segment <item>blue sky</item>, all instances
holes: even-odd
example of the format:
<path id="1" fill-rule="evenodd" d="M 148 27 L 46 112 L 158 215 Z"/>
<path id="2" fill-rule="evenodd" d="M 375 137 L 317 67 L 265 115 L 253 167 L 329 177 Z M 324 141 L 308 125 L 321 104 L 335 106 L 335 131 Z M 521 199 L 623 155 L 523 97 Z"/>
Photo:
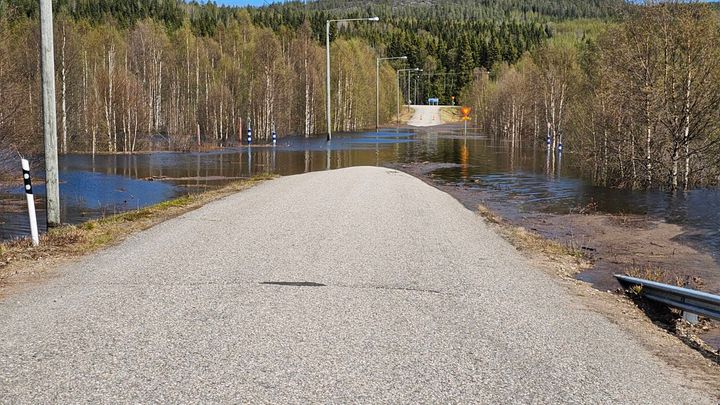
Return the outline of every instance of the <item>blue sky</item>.
<path id="1" fill-rule="evenodd" d="M 243 6 L 248 5 L 259 6 L 264 5 L 266 1 L 260 0 L 214 0 L 218 5 L 222 5 Z M 268 3 L 272 3 L 274 0 L 267 0 Z"/>

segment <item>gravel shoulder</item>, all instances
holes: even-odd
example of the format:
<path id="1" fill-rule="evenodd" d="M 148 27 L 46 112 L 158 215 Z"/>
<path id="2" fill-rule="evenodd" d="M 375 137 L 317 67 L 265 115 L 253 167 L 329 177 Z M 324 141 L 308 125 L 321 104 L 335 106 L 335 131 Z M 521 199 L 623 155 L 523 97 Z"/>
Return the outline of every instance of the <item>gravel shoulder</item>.
<path id="1" fill-rule="evenodd" d="M 717 403 L 717 395 L 691 387 L 685 376 L 608 318 L 587 306 L 552 275 L 532 264 L 482 220 L 452 197 L 404 173 L 389 169 L 361 167 L 278 178 L 215 202 L 127 238 L 125 242 L 57 270 L 57 276 L 0 300 L 0 402 L 353 402 L 692 403 Z"/>

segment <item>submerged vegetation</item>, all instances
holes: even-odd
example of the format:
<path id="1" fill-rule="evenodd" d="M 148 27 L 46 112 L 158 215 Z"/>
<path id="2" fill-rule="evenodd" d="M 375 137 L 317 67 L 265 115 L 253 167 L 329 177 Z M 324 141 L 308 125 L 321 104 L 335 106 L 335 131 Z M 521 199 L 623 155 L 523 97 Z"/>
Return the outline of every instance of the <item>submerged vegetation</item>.
<path id="1" fill-rule="evenodd" d="M 139 150 L 208 148 L 239 143 L 249 128 L 260 142 L 269 139 L 274 128 L 279 135 L 315 135 L 325 132 L 324 58 L 325 20 L 333 18 L 380 17 L 380 21 L 331 24 L 333 131 L 351 131 L 375 126 L 375 57 L 408 56 L 407 62 L 382 63 L 380 71 L 380 121 L 395 122 L 397 88 L 413 104 L 435 96 L 444 104 L 471 104 L 476 127 L 486 134 L 507 139 L 516 146 L 569 150 L 581 156 L 582 168 L 597 184 L 611 187 L 684 189 L 717 185 L 720 180 L 720 33 L 717 8 L 708 4 L 673 1 L 638 4 L 621 0 L 445 1 L 381 0 L 368 3 L 350 0 L 293 1 L 256 8 L 227 7 L 174 0 L 57 0 L 55 27 L 59 146 L 61 152 L 134 152 Z M 39 154 L 42 146 L 37 2 L 32 0 L 0 1 L 0 157 Z M 424 70 L 398 81 L 395 70 L 402 65 Z"/>
<path id="2" fill-rule="evenodd" d="M 478 111 L 475 119 L 484 132 L 507 139 L 514 145 L 529 144 L 556 150 L 562 146 L 579 155 L 582 168 L 597 184 L 623 188 L 668 188 L 674 190 L 720 184 L 720 17 L 711 5 L 668 2 L 637 7 L 624 21 L 594 28 L 592 35 L 576 36 L 577 31 L 555 37 L 540 48 L 524 56 L 515 64 L 498 64 L 489 71 L 476 70 L 474 83 L 466 89 L 464 100 L 474 105 Z"/>

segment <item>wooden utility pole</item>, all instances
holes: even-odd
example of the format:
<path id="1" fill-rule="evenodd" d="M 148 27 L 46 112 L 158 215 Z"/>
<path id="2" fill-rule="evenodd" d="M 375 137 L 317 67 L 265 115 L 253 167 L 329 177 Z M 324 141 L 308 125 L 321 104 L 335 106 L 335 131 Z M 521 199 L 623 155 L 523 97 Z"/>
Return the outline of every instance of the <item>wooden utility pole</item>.
<path id="1" fill-rule="evenodd" d="M 53 32 L 52 0 L 40 0 L 41 36 L 42 87 L 43 97 L 43 110 L 46 180 L 46 203 L 47 223 L 48 227 L 54 227 L 60 225 L 59 188 L 58 171 L 57 134 L 55 91 L 55 74 Z"/>

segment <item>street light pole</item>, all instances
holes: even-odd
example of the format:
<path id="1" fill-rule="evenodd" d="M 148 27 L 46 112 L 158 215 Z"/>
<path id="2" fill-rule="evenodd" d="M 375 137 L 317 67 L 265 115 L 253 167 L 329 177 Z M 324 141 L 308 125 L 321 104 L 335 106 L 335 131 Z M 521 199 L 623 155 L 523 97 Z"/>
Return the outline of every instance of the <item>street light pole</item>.
<path id="1" fill-rule="evenodd" d="M 396 71 L 397 77 L 397 125 L 399 128 L 400 122 L 400 96 L 401 88 L 400 73 L 403 72 L 418 72 L 422 71 L 422 69 L 416 68 L 412 68 L 410 69 L 400 69 Z"/>
<path id="2" fill-rule="evenodd" d="M 379 17 L 371 17 L 369 18 L 339 19 L 337 20 L 326 20 L 326 108 L 327 134 L 327 142 L 331 141 L 332 137 L 331 107 L 331 93 L 330 70 L 330 24 L 333 22 L 365 21 L 370 21 L 375 22 L 379 21 Z"/>
<path id="3" fill-rule="evenodd" d="M 407 56 L 402 56 L 400 57 L 394 57 L 376 58 L 376 131 L 379 130 L 379 112 L 380 94 L 379 79 L 380 65 L 380 61 L 387 60 L 407 60 Z"/>
<path id="4" fill-rule="evenodd" d="M 407 104 L 409 105 L 411 104 L 410 97 L 410 81 L 411 75 L 408 71 L 407 75 L 406 82 Z"/>
<path id="5" fill-rule="evenodd" d="M 415 88 L 413 100 L 413 102 L 416 106 L 418 103 L 418 77 L 416 76 L 414 77 L 415 81 Z"/>

